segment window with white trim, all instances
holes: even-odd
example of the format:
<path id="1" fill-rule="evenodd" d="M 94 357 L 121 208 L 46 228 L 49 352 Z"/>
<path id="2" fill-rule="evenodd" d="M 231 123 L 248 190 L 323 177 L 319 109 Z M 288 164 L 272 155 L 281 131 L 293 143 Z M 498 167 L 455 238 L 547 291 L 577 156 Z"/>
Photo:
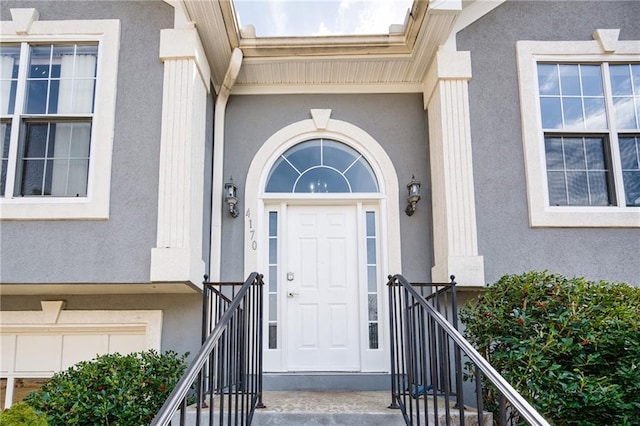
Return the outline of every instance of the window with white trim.
<path id="1" fill-rule="evenodd" d="M 521 101 L 523 139 L 525 152 L 530 218 L 531 226 L 549 226 L 640 227 L 640 42 L 615 42 L 615 53 L 605 52 L 602 42 L 541 42 L 527 41 L 518 43 L 518 65 Z"/>
<path id="2" fill-rule="evenodd" d="M 115 113 L 115 103 L 120 24 L 118 20 L 49 21 L 37 21 L 37 14 L 33 14 L 31 23 L 25 31 L 16 29 L 20 22 L 1 26 L 0 54 L 0 219 L 107 219 L 109 214 L 110 179 Z"/>
<path id="3" fill-rule="evenodd" d="M 549 198 L 550 205 L 607 206 L 624 205 L 628 207 L 640 207 L 640 158 L 639 154 L 640 128 L 640 64 L 625 64 L 604 62 L 600 64 L 537 63 L 538 88 L 543 131 L 545 135 L 545 157 Z M 616 182 L 621 182 L 620 192 L 624 193 L 624 198 L 616 200 Z"/>
<path id="4" fill-rule="evenodd" d="M 98 51 L 97 44 L 34 44 L 23 43 L 19 45 L 0 45 L 0 79 L 7 90 L 0 91 L 0 105 L 7 126 L 2 128 L 5 134 L 4 141 L 18 140 L 15 162 L 9 163 L 8 149 L 2 148 L 7 152 L 6 167 L 15 178 L 7 181 L 7 173 L 3 173 L 0 185 L 5 191 L 0 195 L 35 196 L 86 197 L 92 122 L 94 109 L 97 55 Z M 11 135 L 12 131 L 22 134 Z"/>

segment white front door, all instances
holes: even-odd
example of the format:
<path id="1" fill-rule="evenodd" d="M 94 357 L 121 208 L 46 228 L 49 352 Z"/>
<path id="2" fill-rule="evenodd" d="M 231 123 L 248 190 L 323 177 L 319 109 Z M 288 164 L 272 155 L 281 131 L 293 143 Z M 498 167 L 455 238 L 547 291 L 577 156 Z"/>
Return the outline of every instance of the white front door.
<path id="1" fill-rule="evenodd" d="M 287 252 L 284 265 L 286 272 L 285 296 L 287 317 L 285 326 L 287 370 L 292 371 L 360 371 L 360 343 L 358 318 L 358 264 L 356 214 L 356 206 L 306 206 L 290 206 L 287 212 Z"/>

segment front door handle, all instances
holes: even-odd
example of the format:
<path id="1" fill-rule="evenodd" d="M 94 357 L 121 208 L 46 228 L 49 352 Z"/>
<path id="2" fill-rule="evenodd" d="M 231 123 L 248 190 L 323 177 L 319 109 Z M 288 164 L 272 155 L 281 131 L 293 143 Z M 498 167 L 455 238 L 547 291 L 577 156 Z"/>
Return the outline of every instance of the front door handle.
<path id="1" fill-rule="evenodd" d="M 294 296 L 299 295 L 299 293 L 293 292 L 288 292 L 288 297 L 291 298 L 296 297 Z"/>

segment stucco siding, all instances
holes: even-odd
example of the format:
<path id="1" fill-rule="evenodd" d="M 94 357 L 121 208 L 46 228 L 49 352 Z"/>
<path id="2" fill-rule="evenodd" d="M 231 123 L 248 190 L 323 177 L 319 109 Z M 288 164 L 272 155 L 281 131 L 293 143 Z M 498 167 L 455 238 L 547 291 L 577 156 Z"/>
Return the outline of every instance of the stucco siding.
<path id="1" fill-rule="evenodd" d="M 474 180 L 476 195 L 479 253 L 484 256 L 486 280 L 491 283 L 504 274 L 535 270 L 547 270 L 571 276 L 583 276 L 596 280 L 625 281 L 640 286 L 640 229 L 578 228 L 533 228 L 529 227 L 522 135 L 521 131 L 515 44 L 519 40 L 593 40 L 592 33 L 597 29 L 620 28 L 620 40 L 640 40 L 640 3 L 636 1 L 509 1 L 458 34 L 457 39 L 458 50 L 467 50 L 471 52 L 473 76 L 469 84 L 470 108 L 473 151 Z"/>
<path id="2" fill-rule="evenodd" d="M 150 1 L 2 1 L 2 20 L 11 20 L 9 8 L 34 7 L 39 11 L 39 20 L 106 19 L 120 19 L 121 26 L 115 126 L 111 183 L 110 217 L 105 221 L 3 221 L 0 225 L 2 283 L 149 282 L 151 248 L 155 246 L 158 202 L 158 177 L 163 79 L 163 65 L 158 56 L 160 29 L 173 27 L 174 9 L 160 0 Z"/>
<path id="3" fill-rule="evenodd" d="M 407 190 L 405 186 L 414 174 L 422 183 L 422 198 L 414 215 L 410 217 L 401 212 L 400 223 L 402 246 L 402 272 L 411 280 L 424 281 L 429 279 L 432 260 L 430 193 L 430 176 L 426 122 L 426 116 L 422 106 L 422 96 L 415 94 L 400 95 L 292 95 L 266 96 L 231 96 L 227 109 L 224 179 L 232 176 L 239 186 L 240 211 L 243 211 L 244 183 L 248 168 L 254 156 L 262 144 L 277 131 L 293 123 L 311 118 L 309 109 L 332 109 L 331 118 L 348 122 L 366 131 L 383 147 L 391 159 L 397 172 L 400 188 L 400 205 L 403 210 L 406 205 Z M 225 214 L 223 220 L 222 280 L 242 281 L 244 221 L 232 218 Z"/>

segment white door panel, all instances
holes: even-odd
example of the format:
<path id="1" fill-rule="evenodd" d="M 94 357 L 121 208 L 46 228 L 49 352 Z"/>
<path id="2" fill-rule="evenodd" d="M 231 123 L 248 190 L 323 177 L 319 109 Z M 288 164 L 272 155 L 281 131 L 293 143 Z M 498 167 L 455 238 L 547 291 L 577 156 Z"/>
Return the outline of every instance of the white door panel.
<path id="1" fill-rule="evenodd" d="M 358 312 L 358 268 L 356 210 L 351 206 L 333 207 L 291 207 L 288 209 L 286 271 L 292 272 L 294 279 L 288 282 L 286 302 L 287 319 L 286 330 L 288 371 L 357 371 L 360 367 Z"/>

